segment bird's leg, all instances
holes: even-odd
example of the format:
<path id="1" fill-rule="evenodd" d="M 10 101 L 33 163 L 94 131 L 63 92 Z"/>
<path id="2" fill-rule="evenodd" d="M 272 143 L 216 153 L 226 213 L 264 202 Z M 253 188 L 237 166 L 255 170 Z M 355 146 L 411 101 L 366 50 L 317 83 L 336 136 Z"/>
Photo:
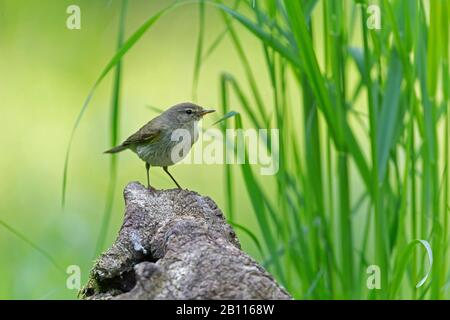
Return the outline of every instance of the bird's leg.
<path id="1" fill-rule="evenodd" d="M 147 185 L 148 189 L 152 189 L 151 188 L 149 180 L 149 174 L 150 164 L 147 162 L 146 161 L 145 168 L 146 166 L 147 181 Z"/>
<path id="2" fill-rule="evenodd" d="M 179 185 L 175 179 L 170 173 L 168 170 L 168 167 L 166 166 L 164 166 L 163 169 L 170 177 L 175 184 L 176 184 L 179 189 L 182 189 L 180 185 Z"/>

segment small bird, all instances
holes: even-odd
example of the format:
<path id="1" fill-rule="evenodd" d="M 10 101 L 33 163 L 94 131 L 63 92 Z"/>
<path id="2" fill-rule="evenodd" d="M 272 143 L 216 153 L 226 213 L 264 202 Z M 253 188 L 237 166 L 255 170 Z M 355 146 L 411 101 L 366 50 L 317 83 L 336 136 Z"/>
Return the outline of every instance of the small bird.
<path id="1" fill-rule="evenodd" d="M 205 115 L 213 112 L 216 110 L 208 110 L 192 103 L 181 103 L 171 107 L 150 121 L 118 146 L 104 152 L 111 154 L 120 152 L 129 149 L 138 155 L 145 163 L 147 175 L 147 186 L 151 190 L 149 174 L 149 170 L 151 166 L 162 167 L 179 189 L 182 188 L 168 170 L 168 167 L 174 164 L 182 159 L 187 153 L 182 155 L 181 159 L 177 157 L 173 160 L 172 149 L 181 142 L 173 139 L 173 135 L 178 129 L 182 129 L 190 135 L 189 145 L 187 146 L 189 151 L 198 138 L 198 128 L 197 130 L 198 121 Z"/>

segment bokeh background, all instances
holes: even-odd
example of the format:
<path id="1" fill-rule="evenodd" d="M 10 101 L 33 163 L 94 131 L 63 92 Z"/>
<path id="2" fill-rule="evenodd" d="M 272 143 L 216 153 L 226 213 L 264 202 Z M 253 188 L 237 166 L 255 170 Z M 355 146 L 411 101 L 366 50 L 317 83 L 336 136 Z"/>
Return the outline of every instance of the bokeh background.
<path id="1" fill-rule="evenodd" d="M 96 248 L 108 202 L 110 175 L 110 156 L 101 153 L 110 147 L 111 109 L 114 72 L 110 72 L 97 88 L 75 134 L 69 159 L 65 207 L 61 206 L 64 162 L 72 128 L 89 91 L 116 50 L 122 0 L 44 0 L 40 1 L 0 0 L 0 179 L 0 299 L 74 299 L 78 292 L 67 288 L 65 269 L 71 265 L 80 266 L 83 284 L 98 253 Z M 308 145 L 309 133 L 304 111 L 307 99 L 300 93 L 306 91 L 305 78 L 297 83 L 295 72 L 284 75 L 290 83 L 281 93 L 278 103 L 288 107 L 284 113 L 274 107 L 273 85 L 266 67 L 269 37 L 265 46 L 241 24 L 235 22 L 234 27 L 271 120 L 271 128 L 283 122 L 290 129 L 283 132 L 282 143 L 288 169 L 279 177 L 256 177 L 273 204 L 283 225 L 281 230 L 270 224 L 277 247 L 264 248 L 267 255 L 263 256 L 252 236 L 241 228 L 236 229 L 244 250 L 258 261 L 279 260 L 285 273 L 285 284 L 297 298 L 371 298 L 365 287 L 365 273 L 361 273 L 355 286 L 344 268 L 347 254 L 352 256 L 362 271 L 372 262 L 364 259 L 374 256 L 377 238 L 369 223 L 371 206 L 360 175 L 352 161 L 342 178 L 350 183 L 346 195 L 352 207 L 342 217 L 351 216 L 353 242 L 347 245 L 356 251 L 344 253 L 345 230 L 339 217 L 346 207 L 339 207 L 342 193 L 338 179 L 342 167 L 338 166 L 342 153 L 334 149 L 331 136 L 322 113 L 319 119 L 322 146 Z M 223 17 L 216 7 L 206 5 L 203 32 L 204 51 L 220 37 L 219 45 L 202 59 L 197 91 L 193 95 L 193 83 L 200 25 L 198 3 L 192 2 L 169 12 L 150 28 L 122 60 L 119 136 L 120 142 L 157 114 L 154 108 L 163 109 L 180 102 L 191 101 L 220 111 L 204 120 L 203 127 L 208 128 L 223 115 L 220 76 L 223 72 L 233 75 L 245 94 L 251 92 L 242 58 L 229 34 L 219 37 L 226 30 Z M 328 29 L 319 18 L 324 14 L 324 3 L 343 16 L 328 14 L 329 21 L 342 23 L 351 46 L 363 47 L 363 31 L 357 26 L 361 18 L 357 11 L 358 1 L 347 0 L 341 9 L 330 1 L 305 1 L 304 8 L 314 9 L 313 34 L 315 53 L 323 71 L 327 89 L 332 93 L 335 73 L 333 47 L 340 31 Z M 388 177 L 384 206 L 390 229 L 382 230 L 393 238 L 390 264 L 393 270 L 402 251 L 414 235 L 398 231 L 398 217 L 409 229 L 411 217 L 401 210 L 410 196 L 402 197 L 402 187 L 398 172 L 403 174 L 407 134 L 406 129 L 394 144 Z M 359 72 L 363 52 L 355 51 L 355 62 L 347 62 L 341 71 L 348 91 L 343 98 L 349 105 L 348 123 L 360 144 L 362 155 L 371 160 L 368 132 L 369 120 L 364 88 Z M 229 218 L 225 173 L 222 165 L 179 164 L 170 169 L 182 186 L 213 198 Z M 116 186 L 114 190 L 110 221 L 102 250 L 113 242 L 121 225 L 124 208 L 122 190 L 129 181 L 145 181 L 145 166 L 131 151 L 118 155 Z M 267 234 L 261 232 L 261 222 L 250 197 L 255 190 L 242 179 L 240 167 L 231 166 L 235 209 L 232 221 L 244 227 L 264 245 Z M 173 2 L 166 0 L 130 0 L 126 14 L 125 40 L 152 15 Z M 391 28 L 386 27 L 370 40 L 376 45 L 378 37 L 387 41 L 374 49 L 372 55 L 380 54 L 380 70 L 374 70 L 373 81 L 380 75 L 380 100 L 390 94 L 384 81 L 387 76 L 394 41 Z M 428 291 L 414 291 L 414 286 L 427 272 L 427 254 L 418 247 L 413 259 L 417 264 L 401 282 L 407 297 L 424 298 Z M 448 238 L 444 237 L 433 243 L 443 255 L 436 271 L 441 275 L 438 298 L 448 298 Z M 330 228 L 324 232 L 314 198 L 319 196 L 313 183 L 324 176 L 322 200 Z M 67 7 L 74 4 L 81 8 L 81 30 L 71 30 L 66 27 Z M 151 170 L 151 183 L 158 188 L 172 188 L 173 184 L 160 168 Z M 244 127 L 254 127 L 238 98 L 233 94 L 228 101 L 230 109 L 243 113 Z M 440 169 L 446 167 L 442 118 L 435 119 L 440 124 L 438 137 Z M 444 86 L 439 79 L 433 107 L 447 109 Z M 436 228 L 427 231 L 429 217 L 422 219 L 417 211 L 418 220 L 423 221 L 421 236 L 431 243 Z M 435 220 L 446 221 L 438 225 L 443 234 L 449 235 L 445 208 Z M 403 29 L 402 1 L 392 0 L 395 13 Z M 315 151 L 325 164 L 314 172 L 304 162 L 314 163 Z M 418 0 L 414 6 L 429 14 L 431 2 Z M 306 240 L 305 248 L 311 251 L 311 260 L 305 258 L 299 239 L 304 233 Z M 251 1 L 242 1 L 240 12 L 251 17 Z M 326 257 L 331 250 L 338 258 L 339 268 L 330 264 Z M 449 27 L 444 23 L 429 32 L 441 35 Z M 418 166 L 416 179 L 421 193 L 422 167 Z M 276 54 L 277 68 L 288 68 Z M 446 208 L 448 193 L 437 207 Z M 297 214 L 305 224 L 293 226 Z M 267 7 L 273 10 L 275 1 L 267 0 Z M 402 97 L 410 96 L 402 85 Z M 281 282 L 280 273 L 269 268 Z M 336 293 L 326 293 L 335 284 Z M 408 122 L 406 115 L 398 123 Z M 298 145 L 301 154 L 293 154 Z M 232 7 L 235 1 L 224 1 Z M 331 239 L 331 248 L 324 243 Z M 417 151 L 422 147 L 417 139 Z M 316 107 L 317 101 L 307 104 Z M 448 38 L 442 47 L 448 47 Z M 295 237 L 289 233 L 295 228 Z M 282 250 L 277 254 L 278 243 Z"/>
<path id="2" fill-rule="evenodd" d="M 65 154 L 71 130 L 85 98 L 102 69 L 115 53 L 121 1 L 15 1 L 1 0 L 0 5 L 0 117 L 2 121 L 0 139 L 3 150 L 0 160 L 0 205 L 1 219 L 51 254 L 61 266 L 80 265 L 84 283 L 93 261 L 108 189 L 109 157 L 101 153 L 109 147 L 109 110 L 111 101 L 112 73 L 97 90 L 76 135 L 70 159 L 65 210 L 61 209 L 61 187 Z M 193 4 L 172 12 L 154 26 L 123 60 L 121 138 L 125 138 L 157 114 L 149 105 L 163 109 L 177 103 L 192 100 L 192 85 L 198 28 L 198 10 Z M 2 227 L 0 231 L 0 298 L 75 298 L 77 292 L 66 289 L 66 275 L 57 269 L 37 251 Z M 224 39 L 219 49 L 204 62 L 197 98 L 198 103 L 212 108 L 218 105 L 219 73 L 225 69 L 238 75 L 243 73 L 228 40 Z M 224 193 L 222 179 L 223 169 L 217 165 L 192 165 L 177 165 L 171 170 L 182 186 L 212 197 L 222 208 Z M 122 221 L 124 207 L 122 195 L 123 187 L 130 181 L 145 181 L 145 167 L 135 155 L 127 152 L 119 156 L 117 185 L 112 218 L 106 242 L 110 245 L 117 233 Z M 171 2 L 137 0 L 129 4 L 126 25 L 126 36 L 135 31 L 149 16 Z M 206 39 L 212 42 L 223 29 L 217 10 L 208 10 Z M 81 30 L 70 30 L 66 27 L 67 7 L 76 3 L 81 9 Z M 240 222 L 249 226 L 256 225 L 243 189 L 239 200 Z M 173 188 L 173 184 L 160 168 L 151 171 L 152 183 L 159 188 Z M 254 51 L 251 63 L 256 65 L 262 60 L 256 41 L 248 34 L 244 39 Z M 241 238 L 247 252 L 256 257 L 258 253 L 244 234 Z M 217 117 L 205 120 L 204 127 L 210 126 Z"/>

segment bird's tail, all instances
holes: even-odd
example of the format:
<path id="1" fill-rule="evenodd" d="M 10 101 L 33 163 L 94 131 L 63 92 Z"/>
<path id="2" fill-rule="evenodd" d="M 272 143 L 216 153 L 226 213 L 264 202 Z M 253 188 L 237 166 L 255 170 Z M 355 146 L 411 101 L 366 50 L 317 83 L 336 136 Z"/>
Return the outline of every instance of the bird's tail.
<path id="1" fill-rule="evenodd" d="M 128 148 L 127 147 L 127 146 L 120 145 L 118 146 L 113 148 L 103 152 L 106 153 L 111 154 L 120 152 Z"/>

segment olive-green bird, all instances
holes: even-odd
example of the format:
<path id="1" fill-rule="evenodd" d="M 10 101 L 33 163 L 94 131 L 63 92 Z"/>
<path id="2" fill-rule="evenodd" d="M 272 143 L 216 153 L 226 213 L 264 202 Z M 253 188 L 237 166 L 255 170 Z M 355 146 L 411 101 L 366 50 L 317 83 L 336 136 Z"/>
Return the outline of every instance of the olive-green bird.
<path id="1" fill-rule="evenodd" d="M 171 107 L 150 121 L 118 146 L 104 152 L 107 153 L 117 153 L 129 149 L 138 155 L 145 163 L 147 175 L 147 184 L 149 189 L 151 188 L 150 184 L 149 173 L 150 166 L 162 167 L 164 171 L 168 174 L 175 184 L 181 189 L 180 185 L 168 171 L 168 167 L 179 161 L 188 154 L 186 152 L 180 157 L 174 157 L 171 150 L 180 143 L 178 139 L 174 139 L 173 135 L 178 129 L 182 129 L 191 136 L 189 138 L 188 152 L 198 138 L 198 132 L 197 125 L 199 120 L 205 115 L 215 111 L 205 109 L 193 103 L 182 103 Z"/>

